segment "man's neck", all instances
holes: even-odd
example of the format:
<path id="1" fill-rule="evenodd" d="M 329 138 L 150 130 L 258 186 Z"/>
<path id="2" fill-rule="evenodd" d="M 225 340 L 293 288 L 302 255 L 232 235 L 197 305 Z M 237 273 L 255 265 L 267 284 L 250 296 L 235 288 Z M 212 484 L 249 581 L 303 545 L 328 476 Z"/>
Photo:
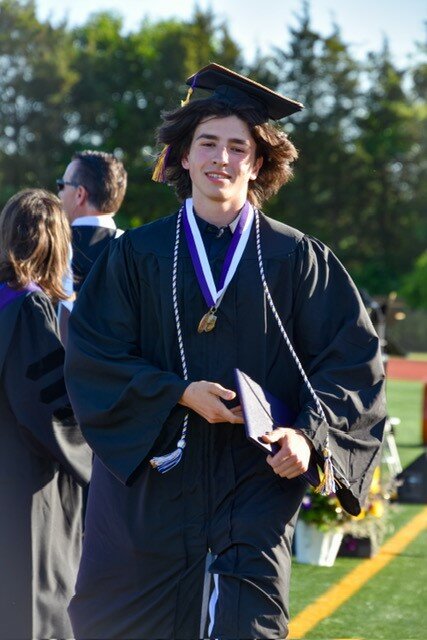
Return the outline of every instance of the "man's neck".
<path id="1" fill-rule="evenodd" d="M 201 202 L 193 200 L 193 207 L 198 216 L 207 222 L 218 227 L 223 227 L 228 225 L 233 222 L 239 214 L 244 205 L 244 201 L 240 204 L 218 203 L 207 201 Z"/>
<path id="2" fill-rule="evenodd" d="M 71 224 L 71 227 L 84 226 L 99 227 L 111 229 L 117 229 L 113 216 L 110 214 L 102 214 L 94 217 L 94 215 L 90 216 L 89 215 L 75 218 Z"/>
<path id="3" fill-rule="evenodd" d="M 87 217 L 111 216 L 115 215 L 115 212 L 107 213 L 99 211 L 95 209 L 91 209 L 84 207 L 86 208 L 79 208 L 74 211 L 69 217 L 69 222 L 72 223 L 77 219 L 81 219 Z"/>

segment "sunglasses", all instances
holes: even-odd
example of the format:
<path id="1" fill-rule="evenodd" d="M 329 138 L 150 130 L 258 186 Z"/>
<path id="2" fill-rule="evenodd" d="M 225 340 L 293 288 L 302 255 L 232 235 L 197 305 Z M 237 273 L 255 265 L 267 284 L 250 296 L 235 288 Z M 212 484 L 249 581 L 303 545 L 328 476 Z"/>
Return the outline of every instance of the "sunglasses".
<path id="1" fill-rule="evenodd" d="M 66 181 L 62 179 L 56 179 L 56 184 L 58 192 L 62 191 L 66 185 L 72 186 L 76 188 L 81 185 L 77 183 L 69 181 Z"/>

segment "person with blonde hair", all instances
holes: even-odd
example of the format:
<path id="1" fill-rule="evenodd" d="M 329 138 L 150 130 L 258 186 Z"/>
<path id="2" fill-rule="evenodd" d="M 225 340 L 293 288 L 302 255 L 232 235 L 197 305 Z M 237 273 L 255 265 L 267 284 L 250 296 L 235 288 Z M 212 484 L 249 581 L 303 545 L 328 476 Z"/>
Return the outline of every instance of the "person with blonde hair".
<path id="1" fill-rule="evenodd" d="M 82 487 L 90 481 L 91 453 L 75 420 L 66 391 L 63 376 L 64 350 L 59 338 L 53 303 L 65 298 L 62 281 L 67 265 L 70 234 L 69 225 L 58 197 L 42 189 L 28 189 L 18 193 L 7 202 L 0 215 L 0 330 L 2 337 L 0 349 L 0 421 L 2 444 L 0 451 L 0 509 L 2 516 L 0 531 L 0 639 L 69 638 L 72 634 L 66 608 L 73 590 L 81 549 Z"/>

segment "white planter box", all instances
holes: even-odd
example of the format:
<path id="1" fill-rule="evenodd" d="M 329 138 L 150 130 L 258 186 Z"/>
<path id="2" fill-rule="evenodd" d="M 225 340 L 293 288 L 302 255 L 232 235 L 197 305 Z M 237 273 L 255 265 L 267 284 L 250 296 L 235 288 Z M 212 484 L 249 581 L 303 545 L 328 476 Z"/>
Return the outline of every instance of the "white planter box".
<path id="1" fill-rule="evenodd" d="M 330 531 L 324 532 L 312 525 L 308 525 L 304 522 L 298 519 L 295 531 L 295 555 L 297 562 L 322 566 L 333 566 L 343 538 L 343 533 L 339 531 Z"/>

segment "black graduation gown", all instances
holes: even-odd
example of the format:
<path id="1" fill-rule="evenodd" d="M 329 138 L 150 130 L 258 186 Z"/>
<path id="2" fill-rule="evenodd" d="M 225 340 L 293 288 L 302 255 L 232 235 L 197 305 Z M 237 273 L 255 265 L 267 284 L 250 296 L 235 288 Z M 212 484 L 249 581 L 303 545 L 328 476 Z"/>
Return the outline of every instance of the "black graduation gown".
<path id="1" fill-rule="evenodd" d="M 116 239 L 117 229 L 103 227 L 92 225 L 77 225 L 72 227 L 72 246 L 73 250 L 72 265 L 72 271 L 74 279 L 74 291 L 79 292 L 91 268 L 98 257 L 111 241 Z"/>
<path id="2" fill-rule="evenodd" d="M 2 338 L 0 349 L 0 423 L 2 443 L 0 449 L 0 509 L 1 515 L 0 538 L 0 636 L 1 640 L 26 639 L 71 638 L 72 632 L 66 608 L 73 592 L 81 550 L 82 488 L 89 480 L 91 464 L 91 450 L 84 441 L 73 415 L 66 392 L 63 377 L 64 352 L 58 337 L 54 309 L 44 293 L 32 293 L 16 299 L 0 311 L 0 331 Z"/>
<path id="3" fill-rule="evenodd" d="M 177 216 L 168 217 L 125 234 L 104 253 L 92 270 L 71 317 L 69 350 L 66 359 L 66 380 L 72 402 L 85 436 L 96 454 L 88 504 L 84 548 L 75 595 L 69 608 L 76 638 L 192 638 L 207 637 L 201 619 L 206 553 L 209 548 L 216 558 L 209 570 L 219 576 L 219 594 L 211 633 L 214 638 L 284 638 L 287 634 L 291 539 L 298 509 L 307 485 L 303 479 L 279 479 L 266 463 L 264 453 L 246 441 L 243 425 L 210 424 L 192 413 L 182 463 L 164 475 L 150 468 L 149 458 L 175 449 L 185 411 L 177 403 L 187 384 L 182 378 L 172 299 L 172 257 Z M 266 276 L 275 304 L 330 422 L 330 441 L 336 465 L 350 484 L 340 495 L 348 510 L 357 513 L 367 493 L 379 452 L 384 416 L 383 373 L 378 340 L 352 281 L 334 255 L 322 244 L 285 225 L 261 216 L 261 237 Z M 254 231 L 219 309 L 216 327 L 211 333 L 197 334 L 197 325 L 206 311 L 183 234 L 180 241 L 177 279 L 179 311 L 190 380 L 210 380 L 234 389 L 233 368 L 237 366 L 296 411 L 297 423 L 321 453 L 327 431 L 287 349 L 265 299 L 259 274 Z M 225 249 L 210 261 L 216 274 L 224 259 Z"/>

